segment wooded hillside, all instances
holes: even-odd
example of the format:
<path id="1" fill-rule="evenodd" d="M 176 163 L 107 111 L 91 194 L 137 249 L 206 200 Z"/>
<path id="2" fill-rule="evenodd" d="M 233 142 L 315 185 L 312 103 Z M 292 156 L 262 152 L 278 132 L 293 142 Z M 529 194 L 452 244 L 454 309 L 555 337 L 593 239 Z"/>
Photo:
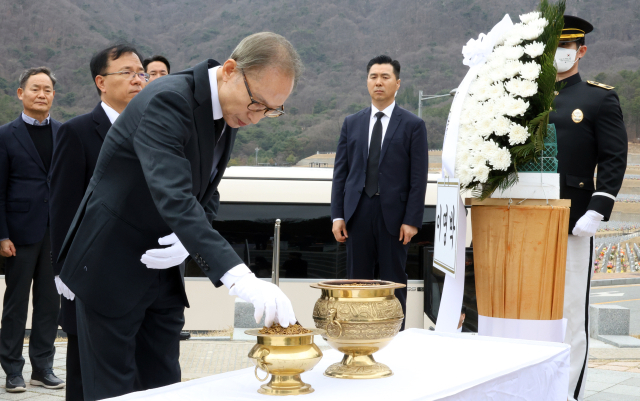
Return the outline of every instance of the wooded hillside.
<path id="1" fill-rule="evenodd" d="M 343 117 L 366 106 L 369 102 L 365 84 L 365 67 L 368 59 L 385 52 L 402 63 L 402 87 L 397 100 L 404 107 L 416 112 L 418 89 L 427 94 L 446 93 L 457 86 L 467 70 L 462 64 L 461 48 L 470 38 L 487 31 L 507 13 L 517 22 L 517 15 L 537 8 L 537 0 L 242 0 L 139 0 L 134 2 L 118 0 L 3 0 L 0 4 L 0 125 L 15 119 L 21 108 L 15 94 L 18 76 L 26 67 L 46 65 L 54 70 L 59 80 L 52 115 L 62 121 L 91 110 L 98 101 L 88 68 L 89 59 L 94 52 L 115 41 L 133 42 L 144 55 L 163 54 L 171 61 L 173 71 L 179 71 L 207 58 L 224 61 L 243 36 L 260 31 L 274 31 L 288 38 L 301 54 L 307 68 L 302 81 L 287 103 L 288 115 L 240 130 L 233 157 L 233 164 L 255 164 L 255 147 L 260 147 L 260 162 L 292 163 L 317 151 L 334 151 Z M 583 79 L 598 79 L 612 85 L 619 85 L 630 137 L 640 136 L 640 80 L 638 70 L 640 63 L 640 0 L 567 0 L 567 14 L 582 16 L 597 27 L 587 38 L 589 53 L 581 65 Z M 424 113 L 431 148 L 441 147 L 450 99 L 429 103 Z"/>

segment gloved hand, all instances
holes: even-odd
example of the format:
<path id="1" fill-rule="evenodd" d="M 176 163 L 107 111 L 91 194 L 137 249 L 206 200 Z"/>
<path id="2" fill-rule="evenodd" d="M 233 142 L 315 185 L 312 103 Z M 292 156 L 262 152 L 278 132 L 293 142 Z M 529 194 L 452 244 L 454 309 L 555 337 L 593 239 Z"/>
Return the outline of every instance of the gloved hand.
<path id="1" fill-rule="evenodd" d="M 604 216 L 593 210 L 588 210 L 577 222 L 573 230 L 572 231 L 573 235 L 581 237 L 590 237 L 595 235 L 599 226 L 601 220 L 603 220 Z"/>
<path id="2" fill-rule="evenodd" d="M 141 258 L 141 262 L 151 269 L 166 269 L 178 265 L 184 261 L 189 255 L 188 251 L 184 247 L 176 235 L 173 233 L 169 235 L 161 238 L 158 241 L 160 245 L 172 245 L 166 248 L 152 249 L 147 251 Z"/>
<path id="3" fill-rule="evenodd" d="M 236 295 L 245 301 L 253 304 L 255 309 L 254 318 L 258 324 L 266 310 L 265 325 L 269 328 L 276 320 L 283 327 L 287 327 L 296 323 L 296 319 L 291 302 L 278 286 L 273 284 L 259 279 L 252 273 L 242 276 L 231 288 L 228 295 Z"/>
<path id="4" fill-rule="evenodd" d="M 71 301 L 73 301 L 75 297 L 75 294 L 63 283 L 58 275 L 56 275 L 54 279 L 54 280 L 58 293 Z"/>

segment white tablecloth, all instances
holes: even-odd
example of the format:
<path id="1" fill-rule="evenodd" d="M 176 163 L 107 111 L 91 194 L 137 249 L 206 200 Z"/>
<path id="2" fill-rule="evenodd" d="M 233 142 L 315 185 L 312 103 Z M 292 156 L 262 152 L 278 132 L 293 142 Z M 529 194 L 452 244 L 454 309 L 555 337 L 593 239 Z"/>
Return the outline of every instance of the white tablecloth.
<path id="1" fill-rule="evenodd" d="M 373 380 L 344 380 L 325 377 L 322 372 L 331 364 L 341 360 L 341 354 L 334 350 L 325 351 L 322 359 L 313 370 L 302 375 L 302 379 L 313 386 L 315 393 L 300 396 L 304 401 L 325 400 L 368 400 L 402 401 L 409 400 L 441 400 L 498 401 L 502 400 L 535 401 L 563 401 L 567 399 L 569 367 L 569 346 L 559 343 L 540 342 L 476 336 L 465 334 L 445 334 L 416 329 L 410 329 L 401 333 L 384 349 L 374 355 L 377 361 L 387 364 L 395 372 L 392 377 Z M 142 392 L 132 393 L 112 400 L 191 400 L 266 400 L 274 398 L 256 393 L 261 383 L 255 379 L 252 367 Z"/>

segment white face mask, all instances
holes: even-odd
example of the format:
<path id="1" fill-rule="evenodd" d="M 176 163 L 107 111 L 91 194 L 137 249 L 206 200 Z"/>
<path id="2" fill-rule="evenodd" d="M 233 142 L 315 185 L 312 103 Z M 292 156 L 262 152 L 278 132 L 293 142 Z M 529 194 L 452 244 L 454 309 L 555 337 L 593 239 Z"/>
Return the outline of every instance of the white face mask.
<path id="1" fill-rule="evenodd" d="M 556 66 L 558 73 L 563 73 L 571 69 L 573 66 L 579 59 L 576 59 L 577 49 L 570 49 L 558 47 L 555 56 L 554 63 Z"/>

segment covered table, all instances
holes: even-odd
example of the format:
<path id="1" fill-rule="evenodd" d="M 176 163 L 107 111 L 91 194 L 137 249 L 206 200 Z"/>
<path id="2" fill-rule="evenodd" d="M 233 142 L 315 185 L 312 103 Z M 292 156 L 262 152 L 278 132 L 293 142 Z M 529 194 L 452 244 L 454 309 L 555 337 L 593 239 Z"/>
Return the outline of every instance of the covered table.
<path id="1" fill-rule="evenodd" d="M 569 367 L 569 346 L 561 343 L 540 342 L 487 337 L 465 334 L 446 334 L 416 329 L 410 329 L 399 334 L 387 347 L 374 355 L 377 361 L 387 364 L 394 371 L 394 377 L 372 380 L 344 380 L 325 377 L 322 372 L 331 364 L 341 360 L 342 354 L 334 350 L 324 351 L 324 357 L 313 370 L 302 375 L 302 379 L 313 386 L 315 393 L 296 397 L 306 401 L 325 400 L 451 400 L 495 401 L 504 400 L 558 401 L 567 399 Z M 111 399 L 119 400 L 266 400 L 274 398 L 256 393 L 260 383 L 255 379 L 253 367 L 194 380 L 143 392 L 134 393 Z"/>

